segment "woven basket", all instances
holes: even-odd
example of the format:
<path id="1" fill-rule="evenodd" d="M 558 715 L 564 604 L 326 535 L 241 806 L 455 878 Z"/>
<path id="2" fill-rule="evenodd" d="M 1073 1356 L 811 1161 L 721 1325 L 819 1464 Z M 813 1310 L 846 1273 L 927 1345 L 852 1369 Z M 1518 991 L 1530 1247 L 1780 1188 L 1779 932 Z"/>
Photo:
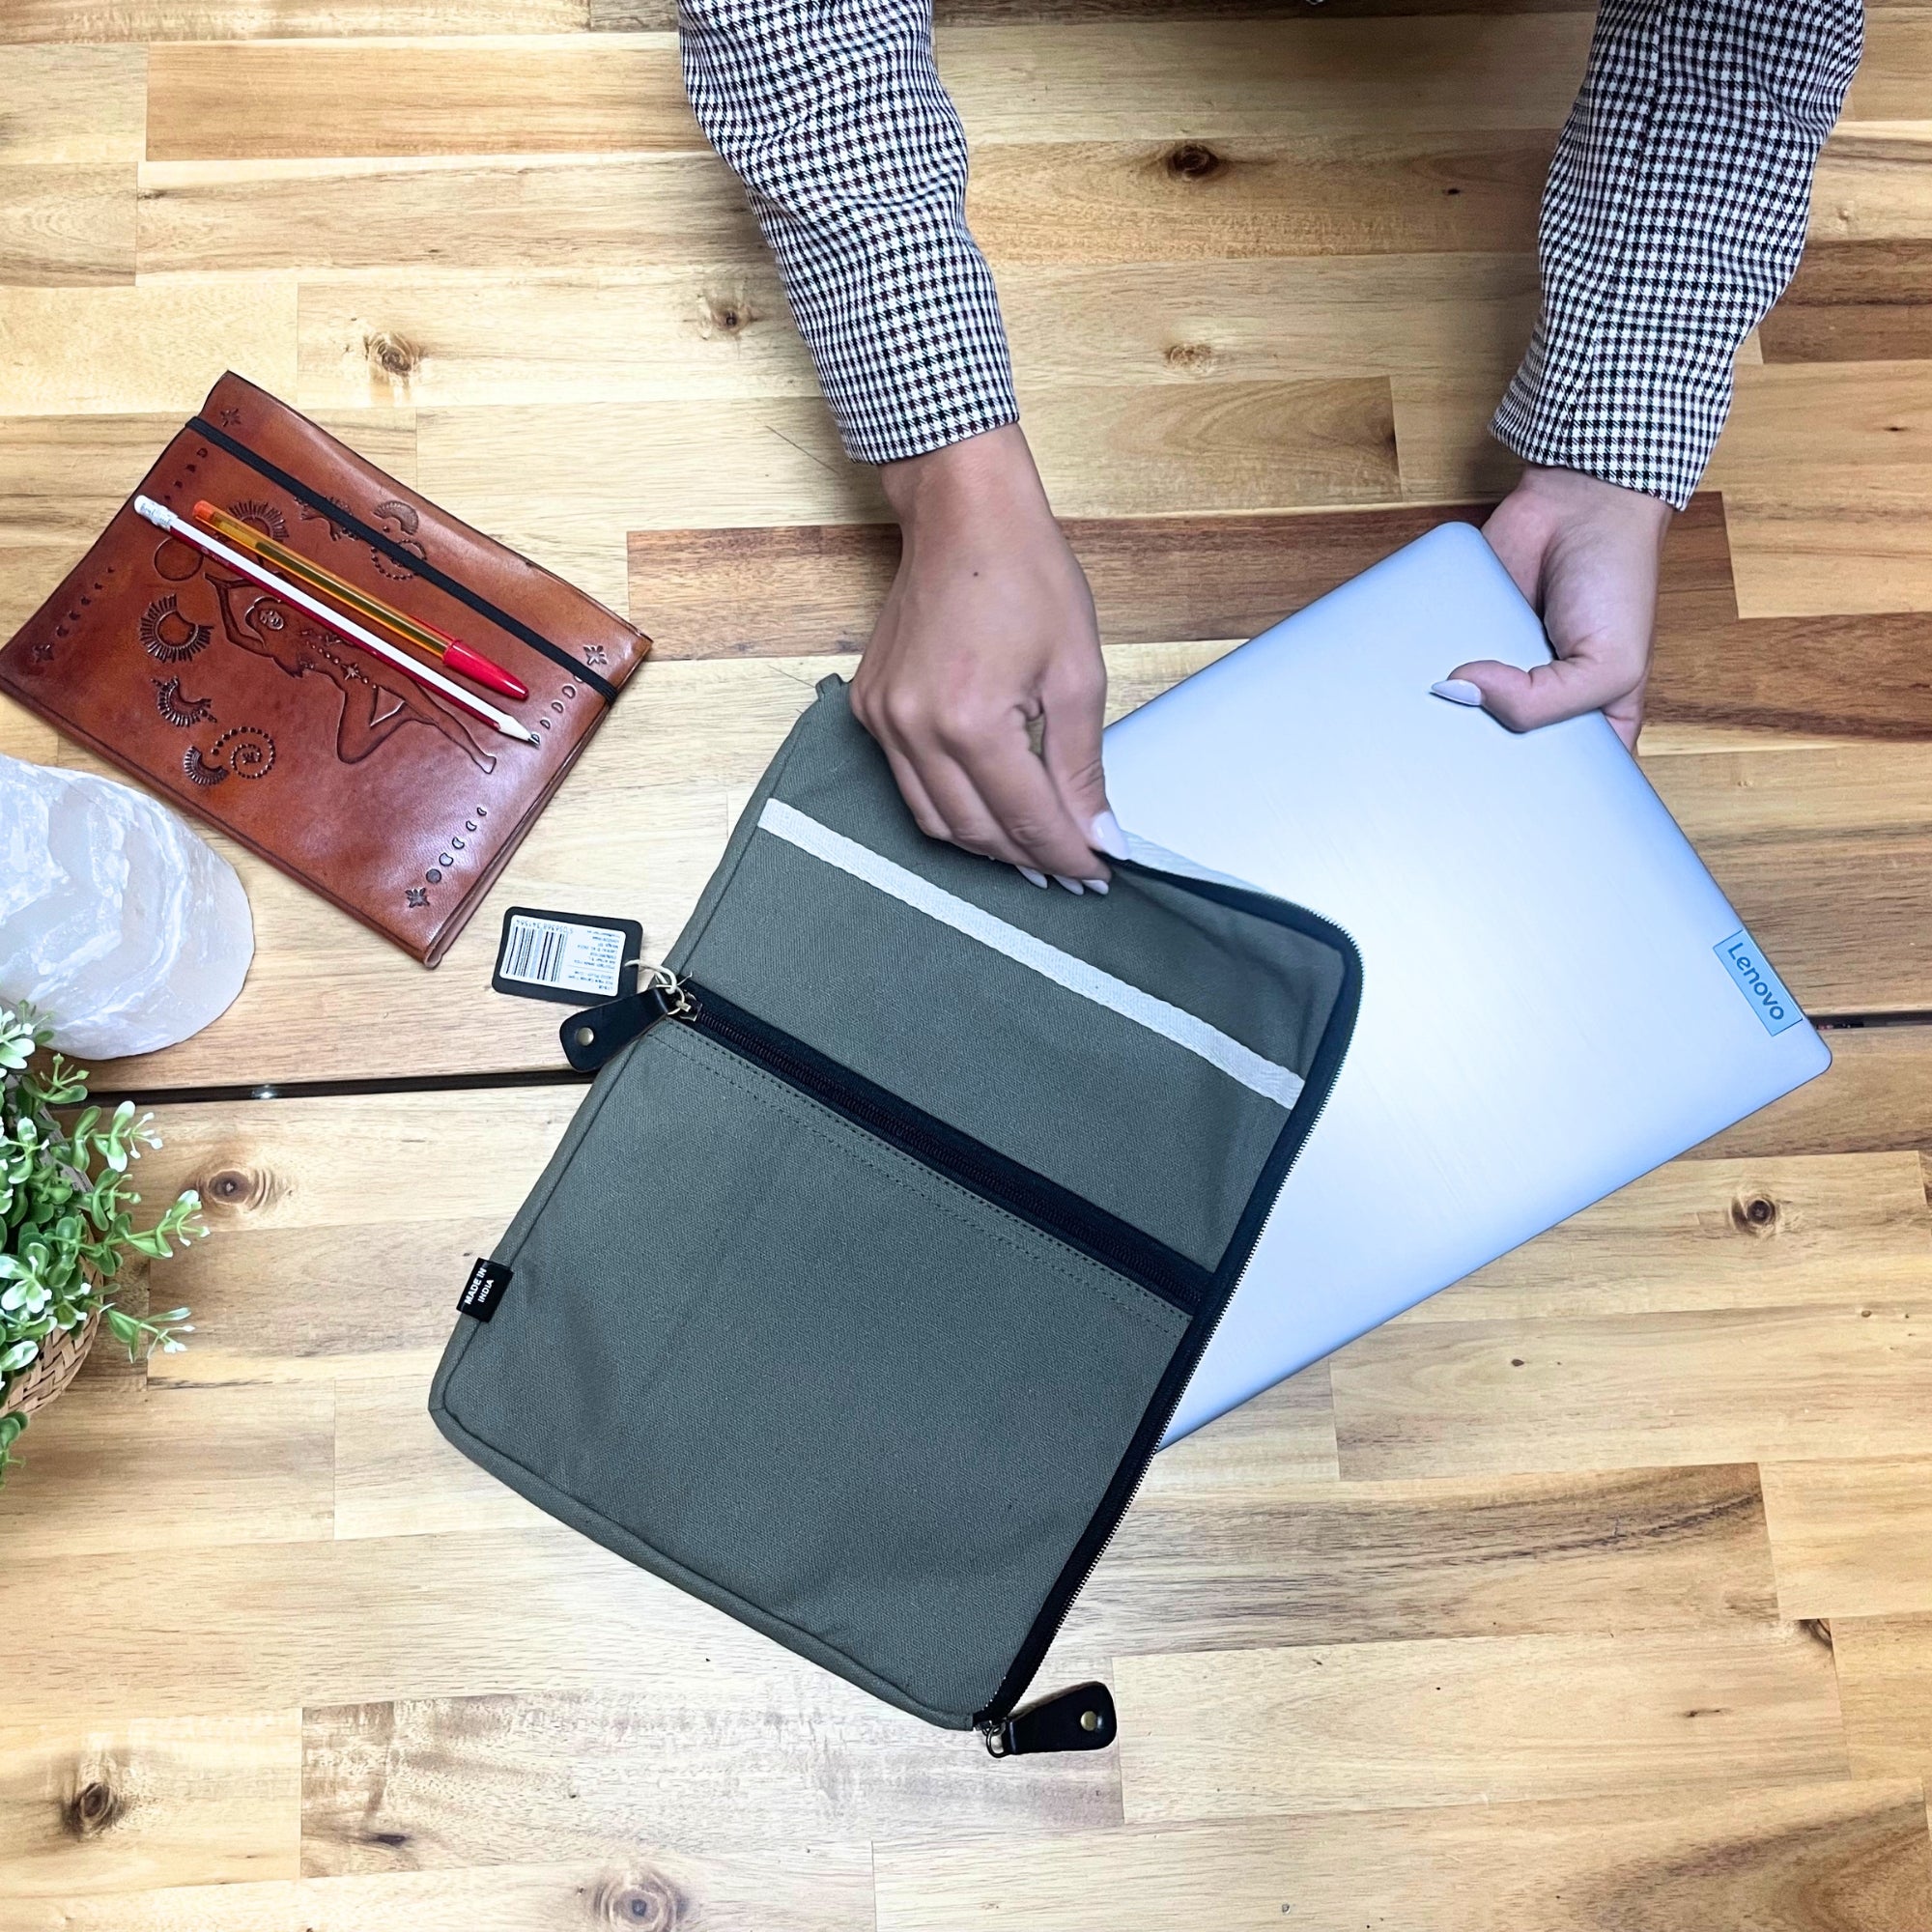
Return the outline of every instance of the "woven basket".
<path id="1" fill-rule="evenodd" d="M 0 1417 L 15 1411 L 28 1416 L 59 1396 L 77 1374 L 97 1335 L 99 1318 L 98 1309 L 76 1330 L 50 1335 L 36 1361 L 11 1378 L 0 1398 Z"/>

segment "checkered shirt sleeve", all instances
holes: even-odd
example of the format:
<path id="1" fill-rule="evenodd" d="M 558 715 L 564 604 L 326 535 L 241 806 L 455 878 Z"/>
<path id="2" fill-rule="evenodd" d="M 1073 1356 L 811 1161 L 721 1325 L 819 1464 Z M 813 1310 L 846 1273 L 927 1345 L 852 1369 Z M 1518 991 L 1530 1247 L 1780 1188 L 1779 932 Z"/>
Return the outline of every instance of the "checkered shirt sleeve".
<path id="1" fill-rule="evenodd" d="M 955 110 L 938 76 L 932 50 L 930 0 L 679 0 L 683 70 L 688 95 L 709 139 L 741 179 L 780 269 L 790 303 L 851 457 L 873 465 L 913 456 L 1017 419 L 1009 354 L 992 276 L 964 221 L 967 143 Z"/>
<path id="2" fill-rule="evenodd" d="M 1545 194 L 1541 229 L 1543 306 L 1531 345 L 1493 421 L 1496 437 L 1526 461 L 1578 469 L 1682 505 L 1697 484 L 1729 407 L 1734 351 L 1789 281 L 1803 243 L 1813 169 L 1861 53 L 1861 0 L 1603 0 L 1584 84 L 1560 140 Z M 993 278 L 965 224 L 966 142 L 932 58 L 930 0 L 680 0 L 685 85 L 707 135 L 744 182 L 850 455 L 874 464 L 913 456 L 1018 417 Z"/>
<path id="3" fill-rule="evenodd" d="M 1531 343 L 1493 420 L 1495 437 L 1527 462 L 1578 469 L 1683 507 L 1702 473 L 1731 404 L 1733 355 L 1793 275 L 1804 239 L 1813 171 L 1862 52 L 1861 0 L 1602 0 L 1585 81 L 1560 138 L 1544 195 L 1541 223 L 1542 310 Z"/>

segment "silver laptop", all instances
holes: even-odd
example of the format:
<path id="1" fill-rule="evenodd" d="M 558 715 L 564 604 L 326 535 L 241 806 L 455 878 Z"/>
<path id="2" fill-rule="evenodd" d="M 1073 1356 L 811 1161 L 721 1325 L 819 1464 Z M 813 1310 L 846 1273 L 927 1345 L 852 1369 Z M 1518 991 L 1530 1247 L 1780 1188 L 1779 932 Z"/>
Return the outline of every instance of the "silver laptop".
<path id="1" fill-rule="evenodd" d="M 1550 657 L 1539 622 L 1474 527 L 1447 524 L 1120 722 L 1106 735 L 1110 801 L 1130 835 L 1316 911 L 1352 933 L 1365 964 L 1360 1020 L 1343 1070 L 1168 1432 L 1172 1441 L 1825 1070 L 1831 1057 L 1619 739 L 1597 714 L 1517 737 L 1484 714 L 1433 696 L 1428 687 L 1464 661 L 1488 657 L 1527 667 Z"/>

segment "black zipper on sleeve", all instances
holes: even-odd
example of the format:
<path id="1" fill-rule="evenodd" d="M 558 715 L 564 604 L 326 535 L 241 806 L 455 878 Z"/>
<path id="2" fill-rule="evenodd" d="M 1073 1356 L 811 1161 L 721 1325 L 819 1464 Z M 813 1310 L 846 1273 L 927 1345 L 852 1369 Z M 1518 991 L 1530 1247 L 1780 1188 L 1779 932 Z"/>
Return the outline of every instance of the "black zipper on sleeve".
<path id="1" fill-rule="evenodd" d="M 680 979 L 675 992 L 662 995 L 663 1010 L 923 1165 L 1046 1234 L 1141 1285 L 1191 1317 L 1198 1310 L 1212 1279 L 1210 1271 L 1109 1213 L 899 1098 L 693 981 Z"/>

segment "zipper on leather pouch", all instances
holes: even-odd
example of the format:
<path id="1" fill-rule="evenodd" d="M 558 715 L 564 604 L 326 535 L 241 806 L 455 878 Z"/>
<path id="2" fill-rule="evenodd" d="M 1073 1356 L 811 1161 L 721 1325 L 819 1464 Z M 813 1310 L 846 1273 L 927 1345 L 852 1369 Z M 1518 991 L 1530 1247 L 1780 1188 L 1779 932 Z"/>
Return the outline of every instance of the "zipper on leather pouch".
<path id="1" fill-rule="evenodd" d="M 575 1015 L 559 1028 L 566 1056 L 578 1070 L 596 1071 L 624 1045 L 668 1018 L 686 1025 L 968 1190 L 1150 1290 L 1191 1319 L 1112 1484 L 1025 1637 L 992 1701 L 972 1719 L 991 1756 L 1104 1748 L 1118 1733 L 1115 1706 L 1104 1683 L 1079 1684 L 1019 1708 L 1032 1677 L 1138 1491 L 1194 1371 L 1274 1211 L 1275 1200 L 1325 1104 L 1353 1031 L 1359 1001 L 1360 956 L 1350 934 L 1313 916 L 1284 918 L 1279 901 L 1161 872 L 1165 881 L 1341 946 L 1347 965 L 1343 988 L 1305 1087 L 1252 1198 L 1266 1201 L 1257 1219 L 1252 1208 L 1229 1248 L 1242 1257 L 1232 1277 L 1199 1264 L 893 1095 L 710 991 L 660 965 L 637 993 Z"/>

